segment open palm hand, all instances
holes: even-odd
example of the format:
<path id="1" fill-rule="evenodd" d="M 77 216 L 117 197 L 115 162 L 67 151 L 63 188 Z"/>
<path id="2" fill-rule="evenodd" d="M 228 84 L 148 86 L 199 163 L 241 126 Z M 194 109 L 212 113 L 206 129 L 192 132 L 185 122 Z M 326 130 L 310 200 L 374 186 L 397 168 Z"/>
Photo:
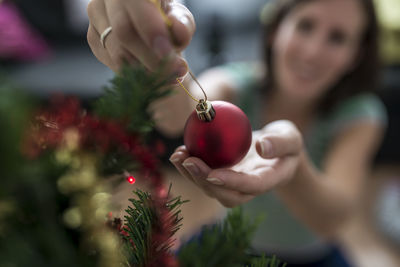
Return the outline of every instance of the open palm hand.
<path id="1" fill-rule="evenodd" d="M 294 175 L 297 168 L 302 148 L 302 136 L 292 122 L 286 121 L 276 121 L 267 125 L 261 130 L 253 132 L 253 143 L 247 155 L 241 162 L 230 168 L 211 169 L 206 163 L 199 158 L 190 156 L 185 146 L 179 146 L 172 155 L 170 159 L 173 164 L 182 175 L 191 180 L 197 185 L 208 195 L 217 199 L 226 207 L 233 207 L 246 202 L 258 195 L 262 194 L 271 190 L 278 186 L 289 182 Z"/>

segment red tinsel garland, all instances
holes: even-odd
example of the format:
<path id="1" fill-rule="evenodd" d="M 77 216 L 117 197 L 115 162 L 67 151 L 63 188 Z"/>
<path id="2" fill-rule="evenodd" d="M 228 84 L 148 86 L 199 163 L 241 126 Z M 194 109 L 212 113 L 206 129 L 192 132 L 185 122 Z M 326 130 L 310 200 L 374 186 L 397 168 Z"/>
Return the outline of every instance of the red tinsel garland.
<path id="1" fill-rule="evenodd" d="M 134 160 L 140 163 L 140 171 L 146 175 L 149 179 L 150 185 L 156 189 L 162 185 L 162 176 L 159 170 L 160 163 L 148 147 L 141 142 L 141 137 L 134 133 L 127 133 L 123 125 L 118 122 L 96 117 L 82 109 L 79 100 L 73 97 L 69 97 L 57 96 L 52 99 L 50 107 L 38 112 L 34 119 L 33 126 L 31 128 L 23 146 L 23 150 L 28 157 L 35 158 L 44 150 L 58 147 L 63 143 L 65 131 L 73 129 L 79 133 L 79 147 L 82 149 L 94 149 L 106 154 L 112 148 L 118 148 L 120 151 L 131 155 Z"/>
<path id="2" fill-rule="evenodd" d="M 158 256 L 150 260 L 147 266 L 159 266 L 174 267 L 178 266 L 177 261 L 173 255 L 165 250 L 160 250 L 159 246 L 167 244 L 171 242 L 170 230 L 174 225 L 174 221 L 172 216 L 166 206 L 168 192 L 163 183 L 163 177 L 160 169 L 160 163 L 149 148 L 141 142 L 141 138 L 136 134 L 127 132 L 123 124 L 116 121 L 100 118 L 86 112 L 82 107 L 78 99 L 73 97 L 56 96 L 52 98 L 51 103 L 49 107 L 38 112 L 34 119 L 33 124 L 23 145 L 23 151 L 29 157 L 34 158 L 39 156 L 43 150 L 57 148 L 63 144 L 66 131 L 73 129 L 77 131 L 79 135 L 79 145 L 80 149 L 95 149 L 105 154 L 114 148 L 131 155 L 133 160 L 138 161 L 140 166 L 139 172 L 146 177 L 152 197 L 154 207 L 158 214 L 159 221 L 154 225 L 152 233 L 152 248 L 151 255 L 156 255 Z M 111 225 L 115 229 L 122 235 L 127 236 L 120 219 L 115 219 Z M 162 150 L 158 144 L 158 150 Z"/>

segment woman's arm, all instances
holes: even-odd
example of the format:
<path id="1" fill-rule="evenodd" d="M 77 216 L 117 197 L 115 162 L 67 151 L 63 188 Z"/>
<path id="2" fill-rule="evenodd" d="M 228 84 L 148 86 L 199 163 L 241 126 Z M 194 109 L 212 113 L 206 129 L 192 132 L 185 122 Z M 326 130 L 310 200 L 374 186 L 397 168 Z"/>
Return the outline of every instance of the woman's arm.
<path id="1" fill-rule="evenodd" d="M 320 172 L 315 169 L 305 153 L 301 153 L 300 158 L 300 163 L 296 173 L 289 183 L 284 186 L 277 188 L 277 192 L 293 213 L 303 221 L 321 234 L 327 236 L 332 235 L 341 223 L 345 222 L 347 217 L 353 213 L 357 208 L 372 159 L 382 139 L 383 133 L 383 128 L 380 124 L 367 122 L 360 122 L 344 132 L 338 137 L 332 146 L 325 162 L 324 171 Z"/>

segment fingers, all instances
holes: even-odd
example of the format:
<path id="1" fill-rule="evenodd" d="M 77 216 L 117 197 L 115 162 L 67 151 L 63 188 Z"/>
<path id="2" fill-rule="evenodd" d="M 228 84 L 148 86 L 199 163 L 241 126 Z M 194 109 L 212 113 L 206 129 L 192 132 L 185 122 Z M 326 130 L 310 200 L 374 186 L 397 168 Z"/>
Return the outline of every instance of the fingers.
<path id="1" fill-rule="evenodd" d="M 131 21 L 134 26 L 140 37 L 149 48 L 152 49 L 159 58 L 163 58 L 173 52 L 173 48 L 172 44 L 170 40 L 169 31 L 166 22 L 157 7 L 156 4 L 149 0 L 135 0 L 128 4 L 125 4 L 126 10 L 129 15 Z"/>
<path id="2" fill-rule="evenodd" d="M 114 63 L 109 54 L 107 50 L 102 47 L 100 40 L 100 36 L 103 31 L 110 25 L 108 21 L 106 12 L 104 2 L 100 0 L 93 0 L 89 2 L 87 9 L 88 16 L 91 18 L 88 30 L 87 37 L 88 43 L 93 53 L 98 60 L 116 72 L 117 67 Z"/>
<path id="3" fill-rule="evenodd" d="M 140 37 L 130 19 L 129 15 L 125 9 L 121 8 L 122 2 L 118 1 L 110 1 L 106 2 L 106 9 L 113 32 L 110 35 L 107 41 L 107 49 L 109 52 L 111 57 L 117 65 L 121 66 L 131 54 L 133 56 L 139 61 L 148 69 L 152 71 L 157 68 L 158 58 L 152 53 L 150 53 L 149 49 Z"/>
<path id="4" fill-rule="evenodd" d="M 129 15 L 131 21 L 136 30 L 139 37 L 144 43 L 151 53 L 150 54 L 160 60 L 168 56 L 171 62 L 175 62 L 173 66 L 178 74 L 179 77 L 183 77 L 187 71 L 187 65 L 181 60 L 176 52 L 180 51 L 188 45 L 194 32 L 195 26 L 193 17 L 189 10 L 182 5 L 174 3 L 168 6 L 167 11 L 162 15 L 155 3 L 149 0 L 137 0 L 130 4 L 126 4 L 126 10 Z M 170 27 L 167 25 L 168 21 L 172 23 Z M 168 14 L 168 19 L 163 16 Z"/>
<path id="5" fill-rule="evenodd" d="M 225 184 L 225 183 L 220 177 L 216 176 L 212 176 L 212 171 L 203 161 L 198 158 L 192 157 L 188 157 L 182 164 L 191 178 L 205 193 L 211 197 L 218 199 L 219 202 L 226 207 L 233 207 L 239 205 L 248 201 L 254 197 L 254 195 L 247 194 L 242 192 L 236 188 L 231 188 Z"/>
<path id="6" fill-rule="evenodd" d="M 218 169 L 213 171 L 207 176 L 211 177 L 207 180 L 210 182 L 217 185 L 223 185 L 226 189 L 234 190 L 240 192 L 244 194 L 254 195 L 258 195 L 264 193 L 269 190 L 272 183 L 269 183 L 270 179 L 264 179 L 265 177 L 249 172 L 239 172 L 227 169 Z M 267 172 L 272 172 L 271 168 L 268 168 L 268 170 L 264 172 L 264 175 L 271 175 Z M 267 183 L 271 185 L 266 185 Z"/>
<path id="7" fill-rule="evenodd" d="M 98 33 L 100 37 L 100 35 L 106 28 L 110 26 L 110 25 L 106 11 L 105 5 L 103 0 L 91 0 L 88 5 L 87 8 L 87 12 L 88 16 L 90 19 L 90 23 Z"/>
<path id="8" fill-rule="evenodd" d="M 113 62 L 106 49 L 105 49 L 101 46 L 100 39 L 98 32 L 94 29 L 93 25 L 90 24 L 88 30 L 87 37 L 88 43 L 93 53 L 100 62 L 107 66 L 114 71 L 117 71 L 117 67 Z"/>
<path id="9" fill-rule="evenodd" d="M 172 40 L 176 49 L 181 52 L 190 42 L 195 31 L 196 27 L 194 18 L 190 11 L 183 5 L 178 3 L 172 3 L 170 11 L 168 14 L 169 19 L 172 21 L 171 34 L 172 32 Z"/>
<path id="10" fill-rule="evenodd" d="M 211 197 L 216 197 L 211 194 L 210 190 L 206 187 L 204 185 L 201 180 L 208 176 L 206 175 L 211 169 L 203 162 L 199 159 L 194 158 L 190 158 L 187 149 L 186 151 L 185 145 L 177 148 L 175 152 L 171 155 L 170 160 L 171 162 L 182 175 L 187 178 L 193 182 L 202 189 L 205 193 Z M 197 166 L 202 166 L 201 169 Z M 192 161 L 198 161 L 196 163 Z"/>
<path id="11" fill-rule="evenodd" d="M 261 134 L 256 143 L 256 148 L 259 155 L 265 158 L 270 158 L 283 157 L 293 155 L 298 155 L 302 148 L 303 144 L 302 137 L 298 129 L 291 121 L 281 120 L 270 123 L 264 127 Z"/>
<path id="12" fill-rule="evenodd" d="M 118 69 L 126 62 L 133 64 L 139 62 L 151 71 L 158 69 L 160 61 L 168 57 L 168 62 L 166 67 L 169 73 L 177 77 L 184 77 L 188 70 L 187 63 L 182 57 L 179 52 L 183 50 L 189 43 L 193 35 L 195 29 L 195 25 L 193 17 L 189 10 L 182 5 L 169 1 L 161 0 L 165 12 L 172 23 L 169 30 L 165 19 L 152 0 L 136 0 L 132 1 L 116 0 L 92 0 L 88 6 L 88 14 L 90 21 L 90 26 L 88 32 L 88 41 L 91 48 L 96 57 L 102 62 L 114 70 Z M 113 31 L 106 37 L 105 48 L 99 45 L 101 33 L 111 25 Z"/>
<path id="13" fill-rule="evenodd" d="M 179 172 L 181 175 L 189 179 L 193 182 L 194 182 L 191 175 L 190 174 L 183 166 L 182 164 L 189 156 L 188 152 L 187 151 L 184 146 L 179 146 L 171 156 L 169 160 L 175 167 Z"/>
<path id="14" fill-rule="evenodd" d="M 286 184 L 293 176 L 297 168 L 299 161 L 299 156 L 289 156 L 283 158 L 265 161 L 261 163 L 252 162 L 254 165 L 248 168 L 246 172 L 236 171 L 229 169 L 220 169 L 210 170 L 208 166 L 201 160 L 193 157 L 186 158 L 183 162 L 183 166 L 186 172 L 198 185 L 202 187 L 204 191 L 210 192 L 215 197 L 220 200 L 229 196 L 235 198 L 237 203 L 239 195 L 243 202 L 244 201 L 257 195 L 263 194 L 270 191 L 278 186 Z"/>
<path id="15" fill-rule="evenodd" d="M 177 148 L 173 155 L 171 156 L 170 160 L 172 163 L 183 176 L 189 179 L 202 189 L 204 193 L 211 197 L 218 199 L 220 203 L 226 207 L 232 207 L 248 201 L 254 197 L 250 195 L 244 194 L 238 191 L 228 189 L 219 184 L 215 179 L 211 178 L 209 179 L 207 176 L 211 169 L 201 160 L 197 158 L 191 157 L 190 158 L 185 147 L 181 146 L 182 147 Z"/>

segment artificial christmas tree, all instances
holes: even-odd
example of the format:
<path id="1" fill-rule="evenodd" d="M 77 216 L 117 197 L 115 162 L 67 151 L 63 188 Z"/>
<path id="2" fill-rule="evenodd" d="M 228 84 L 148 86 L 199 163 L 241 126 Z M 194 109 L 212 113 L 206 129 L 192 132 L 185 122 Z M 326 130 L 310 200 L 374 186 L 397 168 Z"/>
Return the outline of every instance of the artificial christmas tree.
<path id="1" fill-rule="evenodd" d="M 125 68 L 114 78 L 102 97 L 96 102 L 93 109 L 83 109 L 76 98 L 57 96 L 45 105 L 38 105 L 36 100 L 21 93 L 4 79 L 0 80 L 0 151 L 0 266 L 217 266 L 279 266 L 277 259 L 270 260 L 264 257 L 253 259 L 249 253 L 251 236 L 256 225 L 244 219 L 240 209 L 233 210 L 222 224 L 206 227 L 200 236 L 181 246 L 178 252 L 171 251 L 175 233 L 183 223 L 179 207 L 186 202 L 178 196 L 172 196 L 169 189 L 165 188 L 159 159 L 152 149 L 148 136 L 154 126 L 147 108 L 151 102 L 170 93 L 165 87 L 167 79 L 161 79 L 160 72 L 148 73 L 144 68 Z M 110 199 L 115 177 L 122 183 L 134 182 L 134 178 L 146 182 L 148 191 L 136 190 L 126 210 L 126 218 L 114 218 L 110 213 Z"/>

